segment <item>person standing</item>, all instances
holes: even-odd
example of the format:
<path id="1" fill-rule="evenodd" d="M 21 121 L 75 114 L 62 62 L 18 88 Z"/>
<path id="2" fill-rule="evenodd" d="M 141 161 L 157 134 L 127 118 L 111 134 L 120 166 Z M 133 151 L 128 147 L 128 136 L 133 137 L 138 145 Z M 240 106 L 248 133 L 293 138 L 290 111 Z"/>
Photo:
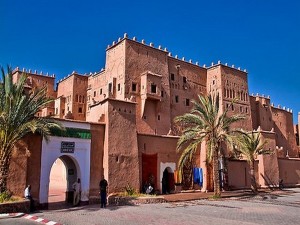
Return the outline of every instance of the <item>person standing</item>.
<path id="1" fill-rule="evenodd" d="M 34 212 L 34 201 L 31 195 L 31 185 L 28 185 L 25 189 L 24 193 L 24 197 L 29 200 L 30 200 L 30 212 Z"/>
<path id="2" fill-rule="evenodd" d="M 76 206 L 79 204 L 80 200 L 81 184 L 80 178 L 78 178 L 76 182 L 73 185 L 73 189 L 74 193 L 73 198 L 73 205 Z"/>
<path id="3" fill-rule="evenodd" d="M 100 198 L 101 208 L 105 208 L 107 203 L 107 190 L 108 184 L 107 179 L 106 181 L 103 175 L 102 178 L 99 184 L 100 192 Z"/>

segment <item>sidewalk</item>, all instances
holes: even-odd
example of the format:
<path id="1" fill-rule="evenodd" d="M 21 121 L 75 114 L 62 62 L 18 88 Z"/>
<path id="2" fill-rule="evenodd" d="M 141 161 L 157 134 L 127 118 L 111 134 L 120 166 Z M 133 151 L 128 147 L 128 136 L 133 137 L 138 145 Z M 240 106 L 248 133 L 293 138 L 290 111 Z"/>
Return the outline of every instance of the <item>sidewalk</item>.
<path id="1" fill-rule="evenodd" d="M 249 190 L 245 190 L 227 191 L 221 192 L 221 199 L 232 198 L 243 198 L 259 196 L 257 197 L 263 197 L 267 195 L 274 195 L 287 194 L 291 191 L 285 190 L 283 191 L 279 190 L 274 190 L 274 191 L 267 189 L 262 189 L 256 194 L 253 193 Z M 185 191 L 187 192 L 175 193 L 176 194 L 160 195 L 168 202 L 188 201 L 192 200 L 207 199 L 213 196 L 214 192 L 206 192 L 208 193 L 197 191 Z"/>

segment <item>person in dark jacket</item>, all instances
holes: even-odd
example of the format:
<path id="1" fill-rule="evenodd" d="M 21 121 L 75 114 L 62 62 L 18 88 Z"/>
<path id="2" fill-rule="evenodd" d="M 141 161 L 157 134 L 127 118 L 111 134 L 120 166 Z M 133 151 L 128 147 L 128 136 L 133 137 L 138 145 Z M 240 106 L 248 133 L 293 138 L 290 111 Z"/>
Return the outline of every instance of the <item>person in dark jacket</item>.
<path id="1" fill-rule="evenodd" d="M 102 178 L 99 184 L 100 192 L 100 198 L 101 208 L 105 208 L 107 203 L 107 194 L 108 184 L 107 179 L 106 181 L 103 175 Z"/>

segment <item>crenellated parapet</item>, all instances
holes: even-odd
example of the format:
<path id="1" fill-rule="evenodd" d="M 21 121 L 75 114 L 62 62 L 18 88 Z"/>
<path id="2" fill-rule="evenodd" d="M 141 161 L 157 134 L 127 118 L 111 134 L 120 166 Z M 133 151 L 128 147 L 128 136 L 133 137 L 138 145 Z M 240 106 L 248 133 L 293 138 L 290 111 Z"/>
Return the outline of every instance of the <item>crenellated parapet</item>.
<path id="1" fill-rule="evenodd" d="M 231 66 L 227 63 L 221 63 L 220 59 L 219 61 L 218 59 L 217 63 L 211 62 L 211 65 L 207 67 L 209 69 L 217 66 L 221 66 L 220 65 L 225 67 L 237 70 L 242 72 L 247 73 L 247 70 L 245 69 L 241 69 L 241 67 L 236 67 L 233 63 Z M 203 65 L 204 68 L 206 68 L 206 65 Z"/>
<path id="2" fill-rule="evenodd" d="M 272 103 L 268 104 L 269 101 L 270 103 L 270 97 L 268 94 L 267 96 L 263 94 L 255 93 L 257 94 L 252 93 L 251 96 L 255 98 L 255 101 L 261 101 L 263 105 L 268 106 L 266 105 L 270 105 L 273 108 L 279 109 L 290 113 L 293 113 L 292 109 L 288 108 L 284 106 L 282 107 L 279 103 L 276 107 L 274 103 Z"/>
<path id="3" fill-rule="evenodd" d="M 24 68 L 22 70 L 18 67 L 16 67 L 13 71 L 13 73 L 19 72 L 20 73 L 24 73 L 32 75 L 38 75 L 46 77 L 53 78 L 55 79 L 55 74 L 49 74 L 48 71 L 45 75 L 45 73 L 42 72 L 44 71 L 37 72 L 39 71 L 35 70 L 34 71 L 30 69 L 26 70 L 28 69 Z"/>

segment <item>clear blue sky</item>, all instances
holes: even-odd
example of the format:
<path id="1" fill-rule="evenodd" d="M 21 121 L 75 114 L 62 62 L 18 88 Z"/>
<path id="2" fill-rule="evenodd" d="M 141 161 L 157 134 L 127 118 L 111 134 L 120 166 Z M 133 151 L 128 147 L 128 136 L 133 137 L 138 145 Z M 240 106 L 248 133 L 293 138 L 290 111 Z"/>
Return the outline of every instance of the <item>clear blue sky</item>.
<path id="1" fill-rule="evenodd" d="M 55 74 L 58 80 L 75 70 L 81 73 L 99 71 L 105 62 L 105 47 L 120 37 L 126 32 L 131 37 L 136 36 L 138 40 L 145 39 L 146 43 L 153 42 L 155 46 L 161 45 L 179 56 L 208 65 L 219 60 L 242 68 L 246 68 L 249 73 L 248 77 L 250 93 L 259 93 L 271 96 L 271 101 L 278 105 L 285 106 L 293 109 L 295 123 L 297 114 L 300 110 L 300 74 L 299 70 L 300 60 L 300 1 L 255 0 L 193 1 L 129 1 L 124 1 L 113 0 L 109 1 L 49 0 L 0 0 L 0 64 L 4 66 L 7 64 Z"/>

